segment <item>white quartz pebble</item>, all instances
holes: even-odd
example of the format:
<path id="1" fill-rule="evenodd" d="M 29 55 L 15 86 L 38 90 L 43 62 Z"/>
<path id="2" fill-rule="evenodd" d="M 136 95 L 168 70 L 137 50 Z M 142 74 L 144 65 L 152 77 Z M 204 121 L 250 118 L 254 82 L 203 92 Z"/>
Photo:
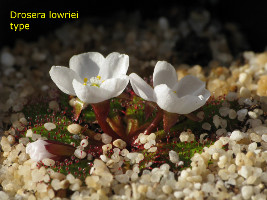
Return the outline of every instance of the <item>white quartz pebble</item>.
<path id="1" fill-rule="evenodd" d="M 45 123 L 44 125 L 45 129 L 49 131 L 55 129 L 56 127 L 57 126 L 53 123 L 47 122 L 49 123 Z"/>

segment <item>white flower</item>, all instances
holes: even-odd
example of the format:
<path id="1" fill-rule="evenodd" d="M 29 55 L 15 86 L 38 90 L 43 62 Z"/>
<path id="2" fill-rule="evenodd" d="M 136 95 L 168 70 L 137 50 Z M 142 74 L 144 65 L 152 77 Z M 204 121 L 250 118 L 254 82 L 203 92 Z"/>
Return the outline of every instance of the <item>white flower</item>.
<path id="1" fill-rule="evenodd" d="M 30 158 L 34 161 L 39 161 L 45 158 L 53 158 L 55 155 L 48 152 L 45 146 L 48 145 L 49 145 L 49 143 L 43 140 L 37 140 L 37 141 L 30 143 L 26 146 L 26 153 L 29 154 Z"/>
<path id="2" fill-rule="evenodd" d="M 39 161 L 44 159 L 45 158 L 49 158 L 55 160 L 59 160 L 70 156 L 74 153 L 75 149 L 73 146 L 56 141 L 46 140 L 42 140 L 40 139 L 36 141 L 31 143 L 28 143 L 26 147 L 26 153 L 29 154 L 30 158 L 35 161 Z"/>
<path id="3" fill-rule="evenodd" d="M 72 96 L 77 96 L 81 100 L 86 103 L 98 103 L 117 96 L 121 94 L 129 82 L 129 78 L 126 74 L 128 69 L 129 63 L 129 59 L 128 55 L 118 53 L 114 52 L 110 54 L 105 58 L 99 53 L 95 52 L 89 52 L 73 56 L 70 60 L 69 64 L 70 68 L 58 66 L 53 66 L 49 72 L 52 79 L 61 91 Z"/>
<path id="4" fill-rule="evenodd" d="M 153 75 L 153 83 L 154 89 L 141 78 L 137 74 L 133 73 L 129 75 L 131 84 L 135 93 L 142 98 L 148 101 L 156 102 L 160 108 L 167 111 L 171 113 L 186 114 L 190 113 L 195 110 L 203 106 L 210 96 L 210 92 L 205 88 L 205 83 L 195 77 L 190 75 L 186 76 L 178 82 L 177 75 L 176 71 L 172 65 L 164 61 L 158 61 L 155 67 Z"/>

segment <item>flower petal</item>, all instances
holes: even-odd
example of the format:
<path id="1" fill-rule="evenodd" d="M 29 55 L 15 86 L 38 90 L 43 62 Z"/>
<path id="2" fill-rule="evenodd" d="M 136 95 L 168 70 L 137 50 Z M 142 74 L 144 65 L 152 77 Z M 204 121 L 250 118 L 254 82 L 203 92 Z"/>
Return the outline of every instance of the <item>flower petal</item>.
<path id="1" fill-rule="evenodd" d="M 80 82 L 75 79 L 73 81 L 73 86 L 77 96 L 79 99 L 86 103 L 96 103 L 101 102 L 105 100 L 107 100 L 101 95 L 106 95 L 106 93 L 102 94 L 103 91 L 99 88 L 95 86 L 85 85 L 84 84 Z M 107 90 L 106 92 L 108 92 Z"/>
<path id="2" fill-rule="evenodd" d="M 95 77 L 98 75 L 100 68 L 100 66 L 104 63 L 105 59 L 102 54 L 101 54 L 97 52 L 86 52 L 88 53 L 84 53 L 77 55 L 72 56 L 69 62 L 69 64 L 70 68 L 76 72 L 81 78 L 82 80 L 85 78 L 90 79 L 91 77 Z"/>
<path id="3" fill-rule="evenodd" d="M 178 97 L 182 97 L 188 95 L 192 95 L 196 96 L 202 94 L 202 93 L 205 88 L 205 82 L 202 81 L 194 76 L 190 75 L 188 75 L 181 79 L 172 89 L 175 91 L 178 96 Z"/>
<path id="4" fill-rule="evenodd" d="M 52 67 L 49 72 L 51 78 L 60 90 L 65 93 L 71 95 L 75 96 L 76 95 L 72 85 L 72 82 L 74 78 L 78 80 L 80 80 L 80 78 L 73 70 L 66 67 L 56 66 L 52 66 Z"/>
<path id="5" fill-rule="evenodd" d="M 129 65 L 129 56 L 124 54 L 120 54 L 116 52 L 113 52 L 107 56 L 103 64 L 100 68 L 100 70 L 99 75 L 100 75 L 102 79 L 106 80 L 106 79 L 119 77 L 121 75 L 126 75 Z"/>
<path id="6" fill-rule="evenodd" d="M 121 76 L 117 76 L 117 78 L 113 78 L 105 80 L 101 85 L 100 88 L 110 91 L 110 94 L 108 95 L 112 96 L 108 98 L 112 98 L 120 95 L 124 90 L 128 84 L 129 82 L 129 77 L 126 75 L 119 75 Z"/>
<path id="7" fill-rule="evenodd" d="M 157 99 L 157 103 L 159 107 L 171 113 L 186 114 L 190 113 L 194 111 L 204 105 L 209 97 L 208 92 L 205 91 L 202 95 L 195 96 L 191 95 L 187 95 L 180 98 L 177 96 L 175 92 L 166 85 L 162 84 L 157 86 L 154 89 Z"/>
<path id="8" fill-rule="evenodd" d="M 109 79 L 102 83 L 100 87 L 87 85 L 84 85 L 80 82 L 74 79 L 73 82 L 73 86 L 75 91 L 78 98 L 84 102 L 89 103 L 98 103 L 109 99 L 117 96 L 121 94 L 127 85 L 129 81 L 129 79 L 126 75 L 125 77 Z"/>
<path id="9" fill-rule="evenodd" d="M 39 161 L 45 158 L 51 158 L 56 156 L 50 153 L 46 150 L 45 145 L 50 144 L 43 140 L 40 140 L 40 139 L 36 141 L 31 143 L 27 144 L 26 149 L 26 153 L 29 154 L 30 158 L 34 161 Z"/>
<path id="10" fill-rule="evenodd" d="M 170 88 L 174 87 L 178 80 L 176 71 L 172 65 L 165 61 L 158 61 L 154 69 L 153 78 L 153 86 L 156 87 L 156 86 L 161 84 L 165 84 Z"/>
<path id="11" fill-rule="evenodd" d="M 134 73 L 132 73 L 128 76 L 130 77 L 130 82 L 133 89 L 136 94 L 145 100 L 150 101 L 156 102 L 156 99 L 154 91 L 152 87 L 141 78 L 141 77 Z"/>

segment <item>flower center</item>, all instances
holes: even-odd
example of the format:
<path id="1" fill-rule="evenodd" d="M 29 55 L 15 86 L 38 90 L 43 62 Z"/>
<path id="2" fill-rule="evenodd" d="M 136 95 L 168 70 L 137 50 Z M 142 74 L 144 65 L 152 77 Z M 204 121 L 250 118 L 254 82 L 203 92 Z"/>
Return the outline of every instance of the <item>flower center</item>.
<path id="1" fill-rule="evenodd" d="M 90 78 L 90 84 L 89 82 L 90 86 L 93 86 L 100 87 L 100 86 L 104 81 L 105 80 L 101 80 L 101 76 L 96 76 L 98 77 L 94 77 Z M 86 78 L 84 78 L 84 85 L 87 85 L 88 83 L 88 79 Z"/>

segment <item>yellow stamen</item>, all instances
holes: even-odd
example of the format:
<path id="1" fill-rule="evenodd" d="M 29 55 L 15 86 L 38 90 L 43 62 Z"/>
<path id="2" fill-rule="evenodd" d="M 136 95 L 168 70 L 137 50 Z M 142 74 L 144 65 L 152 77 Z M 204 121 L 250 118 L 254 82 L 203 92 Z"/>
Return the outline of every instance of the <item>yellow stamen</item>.
<path id="1" fill-rule="evenodd" d="M 97 79 L 100 80 L 101 78 L 101 76 L 97 76 Z"/>
<path id="2" fill-rule="evenodd" d="M 82 84 L 87 85 L 87 83 L 88 79 L 86 78 L 84 78 L 84 83 Z"/>
<path id="3" fill-rule="evenodd" d="M 95 86 L 99 87 L 99 85 L 95 83 L 92 83 L 91 86 Z"/>
<path id="4" fill-rule="evenodd" d="M 175 93 L 176 93 L 176 91 L 172 91 Z"/>

